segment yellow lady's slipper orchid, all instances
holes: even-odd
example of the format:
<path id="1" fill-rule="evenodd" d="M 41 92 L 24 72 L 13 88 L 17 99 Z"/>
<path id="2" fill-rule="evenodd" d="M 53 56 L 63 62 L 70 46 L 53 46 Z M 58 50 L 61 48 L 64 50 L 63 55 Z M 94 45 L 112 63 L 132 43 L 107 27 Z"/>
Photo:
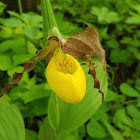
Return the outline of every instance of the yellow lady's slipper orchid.
<path id="1" fill-rule="evenodd" d="M 65 101 L 69 103 L 75 103 L 80 102 L 83 98 L 85 94 L 86 90 L 86 78 L 83 70 L 81 66 L 77 60 L 72 56 L 68 54 L 64 54 L 61 50 L 60 48 L 55 51 L 54 55 L 51 59 L 48 65 L 46 70 L 47 74 L 47 79 L 50 86 L 52 90 L 56 93 L 58 97 Z"/>
<path id="2" fill-rule="evenodd" d="M 20 81 L 22 77 L 25 72 L 29 72 L 33 69 L 37 62 L 45 58 L 46 56 L 47 60 L 46 62 L 48 65 L 46 70 L 47 72 L 47 78 L 50 85 L 50 86 L 55 93 L 63 100 L 70 103 L 75 103 L 80 102 L 83 98 L 85 94 L 86 90 L 86 80 L 85 75 L 82 68 L 79 63 L 74 57 L 78 58 L 82 58 L 86 63 L 86 64 L 89 68 L 89 70 L 88 74 L 89 74 L 93 77 L 94 81 L 94 88 L 97 88 L 102 95 L 102 103 L 104 100 L 104 93 L 101 89 L 100 86 L 100 82 L 96 76 L 96 70 L 95 70 L 97 66 L 94 67 L 92 64 L 91 56 L 94 55 L 98 56 L 102 62 L 103 70 L 104 72 L 106 69 L 106 67 L 105 52 L 101 46 L 100 44 L 99 37 L 98 33 L 89 27 L 87 27 L 85 31 L 81 33 L 77 33 L 72 36 L 67 38 L 62 41 L 57 37 L 55 36 L 49 36 L 48 39 L 47 46 L 40 50 L 36 52 L 36 56 L 33 60 L 26 62 L 23 64 L 24 70 L 20 73 L 14 73 L 12 82 L 9 83 L 5 83 L 5 87 L 0 95 L 1 98 L 7 91 L 9 91 L 12 86 L 12 85 L 16 84 Z"/>

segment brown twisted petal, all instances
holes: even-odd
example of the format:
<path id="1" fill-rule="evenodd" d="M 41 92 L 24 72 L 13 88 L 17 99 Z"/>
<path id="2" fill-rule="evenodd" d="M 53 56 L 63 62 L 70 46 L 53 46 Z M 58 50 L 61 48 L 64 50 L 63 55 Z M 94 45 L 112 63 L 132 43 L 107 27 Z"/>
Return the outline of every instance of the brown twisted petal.
<path id="1" fill-rule="evenodd" d="M 85 61 L 87 66 L 89 67 L 89 71 L 88 74 L 89 74 L 93 77 L 94 81 L 94 88 L 100 89 L 99 90 L 99 91 L 102 95 L 102 103 L 104 100 L 104 93 L 100 88 L 100 81 L 97 79 L 96 74 L 96 70 L 94 70 L 98 67 L 97 66 L 93 67 L 91 57 L 90 55 L 84 55 L 86 56 L 82 57 L 82 61 L 83 59 Z"/>
<path id="2" fill-rule="evenodd" d="M 78 58 L 81 57 L 85 61 L 87 66 L 89 67 L 89 71 L 88 74 L 92 75 L 92 76 L 94 80 L 94 87 L 98 89 L 99 89 L 99 91 L 102 95 L 102 103 L 104 99 L 104 93 L 100 88 L 100 83 L 96 76 L 96 70 L 95 72 L 96 67 L 93 67 L 91 59 L 91 55 L 96 55 L 101 59 L 102 63 L 103 71 L 105 71 L 106 67 L 105 51 L 104 50 L 101 46 L 99 41 L 99 37 L 98 33 L 89 27 L 87 27 L 85 31 L 81 33 L 77 33 L 75 34 L 71 37 L 65 39 L 62 43 L 61 48 L 64 53 L 67 53 L 73 56 Z"/>
<path id="3" fill-rule="evenodd" d="M 36 52 L 36 56 L 32 61 L 26 62 L 23 64 L 24 70 L 20 73 L 16 73 L 16 71 L 13 75 L 13 79 L 12 82 L 8 83 L 5 83 L 5 87 L 1 94 L 0 95 L 1 98 L 5 93 L 9 91 L 13 84 L 17 84 L 22 78 L 24 72 L 29 72 L 33 69 L 37 62 L 38 61 L 39 61 L 45 58 L 50 52 L 54 50 L 59 46 L 59 42 L 58 42 L 55 40 L 54 40 L 50 43 L 48 43 L 48 46 L 43 48 L 43 49 Z"/>

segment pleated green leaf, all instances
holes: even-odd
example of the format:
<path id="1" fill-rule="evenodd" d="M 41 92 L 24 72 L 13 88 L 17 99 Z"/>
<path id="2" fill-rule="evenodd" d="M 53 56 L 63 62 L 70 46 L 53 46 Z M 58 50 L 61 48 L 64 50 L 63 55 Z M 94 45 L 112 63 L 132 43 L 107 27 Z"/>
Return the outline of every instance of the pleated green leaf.
<path id="1" fill-rule="evenodd" d="M 55 140 L 55 132 L 51 127 L 49 123 L 48 118 L 46 117 L 41 126 L 39 132 L 38 139 L 41 140 L 45 140 L 46 139 L 51 140 Z"/>
<path id="2" fill-rule="evenodd" d="M 49 120 L 48 122 L 48 117 L 46 117 L 41 126 L 39 131 L 38 140 L 59 140 L 57 139 L 61 140 L 65 140 L 65 138 L 66 136 L 62 134 L 63 135 L 57 134 L 56 133 L 52 128 L 50 125 Z"/>
<path id="3" fill-rule="evenodd" d="M 25 140 L 25 133 L 24 122 L 20 112 L 16 106 L 11 104 L 4 103 L 0 103 L 0 140 Z"/>
<path id="4" fill-rule="evenodd" d="M 104 124 L 111 135 L 114 140 L 124 140 L 124 139 L 120 132 L 113 127 L 113 126 L 109 124 L 106 120 L 102 119 L 103 124 Z"/>
<path id="5" fill-rule="evenodd" d="M 84 73 L 85 71 L 87 85 L 86 94 L 84 98 L 81 102 L 73 104 L 68 103 L 63 101 L 57 97 L 55 93 L 52 93 L 51 97 L 49 101 L 48 112 L 48 118 L 51 125 L 54 129 L 55 131 L 60 132 L 69 132 L 74 130 L 79 127 L 89 119 L 96 111 L 102 103 L 102 97 L 101 93 L 99 93 L 98 89 L 96 89 L 92 86 L 94 86 L 94 81 L 91 75 L 88 74 L 88 68 L 85 66 L 83 66 Z M 107 87 L 107 78 L 106 74 L 102 71 L 102 65 L 98 60 L 97 63 L 98 66 L 96 70 L 97 74 L 97 78 L 99 79 L 101 85 L 101 89 L 106 95 Z"/>

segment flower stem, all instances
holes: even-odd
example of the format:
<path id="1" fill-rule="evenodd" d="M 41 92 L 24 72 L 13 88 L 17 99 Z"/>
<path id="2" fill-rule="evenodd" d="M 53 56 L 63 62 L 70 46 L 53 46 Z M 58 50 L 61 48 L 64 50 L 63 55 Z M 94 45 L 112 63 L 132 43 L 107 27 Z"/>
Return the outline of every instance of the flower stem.
<path id="1" fill-rule="evenodd" d="M 55 94 L 56 98 L 56 120 L 57 126 L 57 130 L 56 130 L 58 134 L 59 129 L 60 117 L 59 110 L 59 106 L 57 94 L 56 96 Z"/>
<path id="2" fill-rule="evenodd" d="M 61 134 L 57 133 L 55 135 L 55 140 L 60 140 L 60 135 Z"/>
<path id="3" fill-rule="evenodd" d="M 56 37 L 61 38 L 61 35 L 58 28 L 53 12 L 51 5 L 50 0 L 41 0 L 42 11 L 43 19 L 43 34 L 44 46 L 46 46 L 48 36 L 53 35 L 58 36 Z M 57 127 L 55 136 L 55 140 L 60 140 L 59 127 L 60 120 L 59 107 L 58 98 L 56 95 L 56 119 L 57 117 L 56 121 Z"/>
<path id="4" fill-rule="evenodd" d="M 20 15 L 22 15 L 23 11 L 22 13 L 22 7 L 21 0 L 18 0 L 18 4 L 19 10 Z"/>
<path id="5" fill-rule="evenodd" d="M 58 37 L 59 38 L 61 38 L 61 34 L 60 33 L 56 22 L 55 19 L 51 5 L 50 0 L 41 0 L 42 9 L 43 21 L 43 33 L 44 45 L 46 45 L 47 39 L 49 35 L 54 35 Z"/>

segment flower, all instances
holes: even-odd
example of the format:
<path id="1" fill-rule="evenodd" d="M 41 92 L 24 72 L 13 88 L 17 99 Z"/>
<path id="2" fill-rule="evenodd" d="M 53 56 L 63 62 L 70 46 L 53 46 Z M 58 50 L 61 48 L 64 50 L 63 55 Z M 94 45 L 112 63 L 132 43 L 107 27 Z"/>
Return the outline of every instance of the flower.
<path id="1" fill-rule="evenodd" d="M 68 54 L 64 54 L 61 50 L 60 48 L 56 50 L 47 67 L 46 71 L 47 75 L 47 79 L 50 86 L 52 90 L 56 93 L 58 97 L 65 101 L 69 103 L 76 103 L 81 101 L 85 95 L 86 89 L 86 78 L 83 70 L 81 66 L 77 60 L 72 56 Z"/>
<path id="2" fill-rule="evenodd" d="M 94 81 L 94 88 L 97 88 L 102 95 L 102 102 L 104 99 L 104 93 L 100 88 L 100 81 L 97 79 L 96 74 L 96 70 L 95 70 L 97 66 L 93 67 L 92 63 L 91 56 L 94 55 L 98 56 L 102 62 L 103 71 L 105 71 L 106 67 L 105 51 L 103 49 L 100 44 L 99 37 L 96 31 L 95 31 L 89 27 L 87 27 L 85 31 L 81 33 L 77 33 L 72 36 L 67 38 L 62 41 L 58 38 L 55 36 L 49 36 L 48 38 L 47 47 L 44 47 L 43 49 L 36 52 L 36 56 L 32 61 L 26 62 L 23 64 L 24 70 L 20 73 L 15 73 L 13 76 L 13 81 L 5 84 L 5 87 L 0 96 L 0 97 L 4 95 L 12 86 L 14 84 L 18 83 L 21 79 L 23 75 L 24 72 L 28 72 L 32 70 L 38 61 L 42 60 L 46 57 L 47 58 L 46 63 L 48 65 L 46 70 L 48 82 L 53 91 L 63 100 L 67 102 L 72 103 L 80 102 L 83 98 L 85 94 L 86 88 L 86 80 L 85 75 L 79 63 L 74 57 L 78 58 L 82 58 L 86 63 L 86 64 L 89 68 L 89 70 L 88 74 L 89 74 L 93 77 Z"/>

